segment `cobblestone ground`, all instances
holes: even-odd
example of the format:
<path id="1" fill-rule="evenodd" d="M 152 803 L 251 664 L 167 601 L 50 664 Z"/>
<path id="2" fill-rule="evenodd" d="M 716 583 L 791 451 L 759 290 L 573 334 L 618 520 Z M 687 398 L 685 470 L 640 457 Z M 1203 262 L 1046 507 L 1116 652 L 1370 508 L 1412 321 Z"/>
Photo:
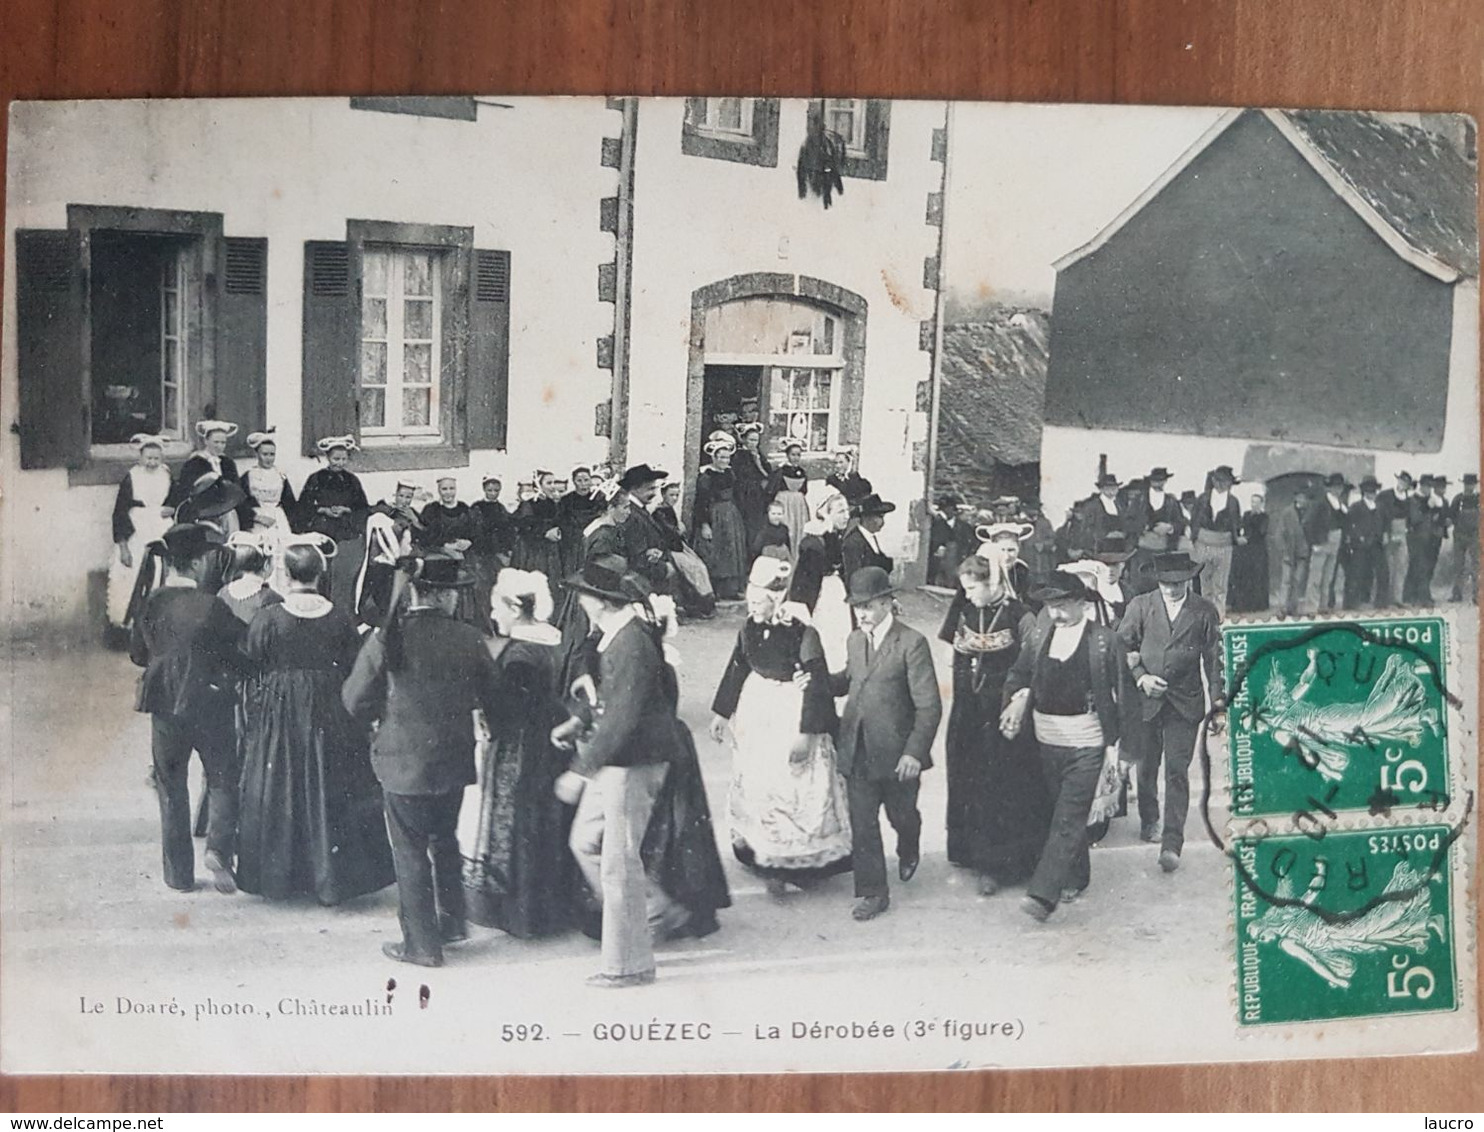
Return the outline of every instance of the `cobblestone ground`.
<path id="1" fill-rule="evenodd" d="M 774 899 L 723 850 L 734 900 L 717 935 L 661 948 L 659 979 L 650 989 L 605 995 L 581 985 L 598 964 L 594 945 L 579 936 L 529 943 L 482 929 L 437 972 L 396 967 L 380 957 L 380 942 L 398 937 L 393 889 L 335 908 L 166 890 L 160 879 L 157 808 L 147 780 L 149 721 L 131 710 L 136 669 L 118 652 L 33 642 L 13 645 L 3 865 L 6 1069 L 63 1061 L 116 1070 L 198 1066 L 222 1071 L 398 1069 L 408 1072 L 574 1069 L 597 1056 L 633 1071 L 786 1066 L 881 1068 L 986 1063 L 1039 1064 L 1146 1057 L 1191 1060 L 1231 1035 L 1230 875 L 1194 817 L 1184 865 L 1174 876 L 1159 872 L 1154 847 L 1138 843 L 1136 818 L 1121 818 L 1094 854 L 1092 890 L 1042 926 L 1017 911 L 1018 891 L 979 898 L 972 878 L 944 860 L 944 777 L 941 768 L 925 774 L 921 802 L 925 823 L 922 867 L 910 885 L 894 885 L 891 912 L 865 925 L 850 920 L 850 877 Z M 723 843 L 728 755 L 705 735 L 710 700 L 743 614 L 735 604 L 712 620 L 681 629 L 683 714 L 697 738 L 712 807 Z M 894 1042 L 844 1047 L 787 1040 L 794 1021 L 931 1021 L 931 1052 Z M 589 1035 L 596 1018 L 712 1018 L 720 1029 L 706 1042 L 616 1047 L 564 1035 Z M 389 1001 L 405 1032 L 302 1014 L 298 1004 L 310 1001 Z M 948 1020 L 1019 1020 L 1020 1040 L 950 1038 Z M 945 607 L 934 595 L 906 596 L 906 619 L 933 637 Z M 502 1026 L 525 1023 L 543 1026 L 542 1044 L 501 1038 Z M 133 1004 L 173 1000 L 185 1015 L 140 1016 Z M 427 1007 L 418 1011 L 410 988 L 385 994 L 388 978 L 429 988 Z M 933 642 L 947 699 L 949 650 Z M 784 1032 L 781 1046 L 763 1035 L 774 1024 Z M 24 1016 L 29 1027 L 19 1044 L 13 1023 Z M 251 1006 L 251 1022 L 222 1011 Z M 1213 1023 L 1182 1030 L 1180 1017 Z"/>

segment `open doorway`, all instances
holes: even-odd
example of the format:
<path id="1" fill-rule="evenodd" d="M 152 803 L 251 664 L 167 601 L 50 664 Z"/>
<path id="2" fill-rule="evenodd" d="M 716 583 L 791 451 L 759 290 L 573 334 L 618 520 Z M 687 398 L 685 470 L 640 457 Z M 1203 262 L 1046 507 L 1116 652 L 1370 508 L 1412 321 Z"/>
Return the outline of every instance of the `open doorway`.
<path id="1" fill-rule="evenodd" d="M 695 455 L 700 466 L 710 461 L 703 448 L 707 439 L 716 430 L 733 432 L 738 424 L 758 421 L 761 402 L 764 367 L 755 365 L 708 364 L 704 368 L 701 415 L 700 446 Z"/>

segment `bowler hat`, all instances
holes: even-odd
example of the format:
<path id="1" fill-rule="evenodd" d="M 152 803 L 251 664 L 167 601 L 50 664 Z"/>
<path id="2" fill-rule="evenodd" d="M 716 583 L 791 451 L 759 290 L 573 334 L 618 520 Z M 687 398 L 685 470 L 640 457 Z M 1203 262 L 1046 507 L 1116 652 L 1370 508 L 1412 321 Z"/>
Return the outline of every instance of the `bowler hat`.
<path id="1" fill-rule="evenodd" d="M 415 584 L 421 588 L 461 588 L 473 585 L 474 581 L 473 575 L 464 569 L 462 559 L 441 555 L 426 555 L 421 561 L 421 567 L 415 578 Z"/>
<path id="2" fill-rule="evenodd" d="M 668 478 L 668 472 L 654 468 L 646 463 L 629 467 L 623 474 L 619 482 L 621 487 L 626 490 L 630 490 Z"/>
<path id="3" fill-rule="evenodd" d="M 1155 555 L 1154 568 L 1156 579 L 1160 582 L 1174 582 L 1187 581 L 1200 572 L 1201 567 L 1192 561 L 1188 554 L 1180 552 Z"/>
<path id="4" fill-rule="evenodd" d="M 864 604 L 878 598 L 896 592 L 896 588 L 891 585 L 890 577 L 883 568 L 875 566 L 865 566 L 855 571 L 850 578 L 847 601 L 851 606 Z"/>
<path id="5" fill-rule="evenodd" d="M 853 513 L 858 517 L 881 516 L 894 512 L 896 508 L 895 504 L 881 499 L 878 493 L 872 492 L 863 497 L 852 509 Z"/>
<path id="6" fill-rule="evenodd" d="M 626 603 L 635 599 L 624 590 L 624 580 L 629 568 L 625 559 L 618 555 L 608 554 L 597 556 L 585 563 L 581 571 L 568 577 L 567 584 L 574 590 L 614 602 Z"/>
<path id="7" fill-rule="evenodd" d="M 1064 600 L 1089 600 L 1095 595 L 1079 576 L 1066 570 L 1058 569 L 1035 584 L 1031 589 L 1028 596 L 1032 601 L 1046 603 Z"/>

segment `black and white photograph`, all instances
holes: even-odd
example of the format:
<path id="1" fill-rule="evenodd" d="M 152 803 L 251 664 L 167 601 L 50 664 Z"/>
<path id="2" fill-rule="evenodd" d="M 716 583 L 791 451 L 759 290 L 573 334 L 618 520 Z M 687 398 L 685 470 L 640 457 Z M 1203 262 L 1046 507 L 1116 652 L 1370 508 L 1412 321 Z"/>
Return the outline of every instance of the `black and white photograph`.
<path id="1" fill-rule="evenodd" d="M 743 97 L 480 96 L 17 102 L 10 107 L 0 363 L 6 766 L 0 781 L 0 1066 L 8 1073 L 458 1074 L 831 1072 L 1348 1058 L 1473 1050 L 1480 367 L 1477 124 L 1464 114 Z M 1338 817 L 1324 800 L 1237 830 L 1228 748 L 1244 673 L 1229 665 L 1234 626 L 1411 625 L 1422 618 L 1445 633 L 1447 719 L 1396 725 L 1405 742 L 1442 738 L 1451 774 L 1434 809 L 1452 823 L 1432 919 L 1389 888 L 1379 917 L 1326 913 L 1316 895 L 1343 872 L 1323 855 L 1278 886 L 1264 928 L 1298 1022 L 1244 1026 L 1243 843 L 1406 825 L 1393 795 Z M 1451 956 L 1450 1008 L 1352 1009 L 1368 957 L 1402 944 L 1391 996 L 1425 998 L 1403 968 L 1430 946 Z M 1313 648 L 1294 701 L 1330 680 Z"/>

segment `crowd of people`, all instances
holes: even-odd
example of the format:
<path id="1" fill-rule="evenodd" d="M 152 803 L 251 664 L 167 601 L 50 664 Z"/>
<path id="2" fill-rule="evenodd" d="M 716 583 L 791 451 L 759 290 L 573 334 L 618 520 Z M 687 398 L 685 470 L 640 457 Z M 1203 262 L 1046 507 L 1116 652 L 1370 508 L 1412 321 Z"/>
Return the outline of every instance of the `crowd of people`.
<path id="1" fill-rule="evenodd" d="M 725 826 L 733 855 L 777 896 L 852 872 L 855 920 L 873 920 L 891 906 L 881 810 L 894 831 L 898 882 L 910 882 L 921 860 L 919 789 L 944 714 L 929 640 L 904 620 L 880 532 L 895 506 L 875 493 L 845 451 L 827 481 L 811 481 L 794 446 L 771 468 L 756 425 L 710 434 L 685 526 L 676 482 L 653 466 L 575 468 L 567 481 L 538 471 L 508 509 L 492 477 L 478 502 L 464 503 L 451 476 L 417 509 L 418 485 L 398 482 L 391 499 L 371 506 L 351 464 L 353 437 L 322 438 L 325 463 L 296 494 L 275 467 L 272 431 L 248 437 L 257 464 L 239 475 L 224 452 L 232 424 L 204 421 L 202 450 L 172 482 L 159 438 L 139 437 L 140 461 L 121 484 L 114 530 L 133 660 L 144 668 L 137 707 L 152 716 L 152 777 L 159 799 L 165 884 L 184 891 L 196 887 L 187 779 L 190 751 L 199 752 L 208 788 L 195 821 L 215 889 L 334 904 L 397 883 L 401 939 L 382 948 L 391 959 L 436 967 L 474 924 L 532 938 L 580 928 L 602 944 L 596 987 L 630 987 L 654 980 L 656 942 L 715 933 L 730 898 L 694 738 L 679 716 L 679 623 L 714 615 L 717 601 L 745 601 L 746 615 L 711 697 L 710 737 L 731 755 Z M 1024 883 L 1023 911 L 1043 921 L 1091 884 L 1090 850 L 1136 788 L 1140 832 L 1166 873 L 1178 870 L 1189 803 L 1188 769 L 1200 734 L 1223 710 L 1219 623 L 1244 600 L 1243 559 L 1259 526 L 1233 500 L 1231 468 L 1218 468 L 1188 511 L 1164 491 L 1164 468 L 1130 491 L 1109 476 L 1058 532 L 1033 508 L 1007 498 L 971 520 L 954 499 L 941 500 L 933 527 L 932 576 L 952 596 L 938 636 L 953 648 L 952 696 L 945 735 L 947 858 L 976 874 L 982 895 Z M 1338 549 L 1372 506 L 1369 480 L 1358 503 L 1299 500 L 1311 560 L 1330 544 L 1319 507 L 1340 515 Z M 1351 584 L 1367 567 L 1354 550 L 1318 568 Z M 1446 503 L 1457 540 L 1471 510 Z"/>
<path id="2" fill-rule="evenodd" d="M 1229 465 L 1210 470 L 1202 492 L 1167 490 L 1172 473 L 1162 466 L 1127 484 L 1108 472 L 1098 477 L 1095 492 L 1072 507 L 1058 529 L 1034 506 L 1006 496 L 981 509 L 951 494 L 940 498 L 933 510 L 929 580 L 952 586 L 953 567 L 981 542 L 984 524 L 1011 518 L 1029 525 L 1023 557 L 1037 577 L 1058 564 L 1082 560 L 1102 546 L 1131 551 L 1120 573 L 1120 586 L 1128 596 L 1153 589 L 1152 560 L 1158 553 L 1185 552 L 1202 567 L 1193 585 L 1216 605 L 1219 613 L 1303 613 L 1431 606 L 1440 591 L 1450 600 L 1476 602 L 1479 570 L 1478 474 L 1464 473 L 1460 491 L 1448 496 L 1448 476 L 1398 472 L 1390 489 L 1368 474 L 1357 486 L 1336 472 L 1299 487 L 1279 512 L 1269 513 L 1263 487 L 1247 491 L 1245 509 L 1235 489 L 1240 481 Z M 1454 553 L 1446 571 L 1439 567 L 1443 546 L 1451 540 Z M 1271 578 L 1270 561 L 1279 565 L 1279 577 Z"/>

